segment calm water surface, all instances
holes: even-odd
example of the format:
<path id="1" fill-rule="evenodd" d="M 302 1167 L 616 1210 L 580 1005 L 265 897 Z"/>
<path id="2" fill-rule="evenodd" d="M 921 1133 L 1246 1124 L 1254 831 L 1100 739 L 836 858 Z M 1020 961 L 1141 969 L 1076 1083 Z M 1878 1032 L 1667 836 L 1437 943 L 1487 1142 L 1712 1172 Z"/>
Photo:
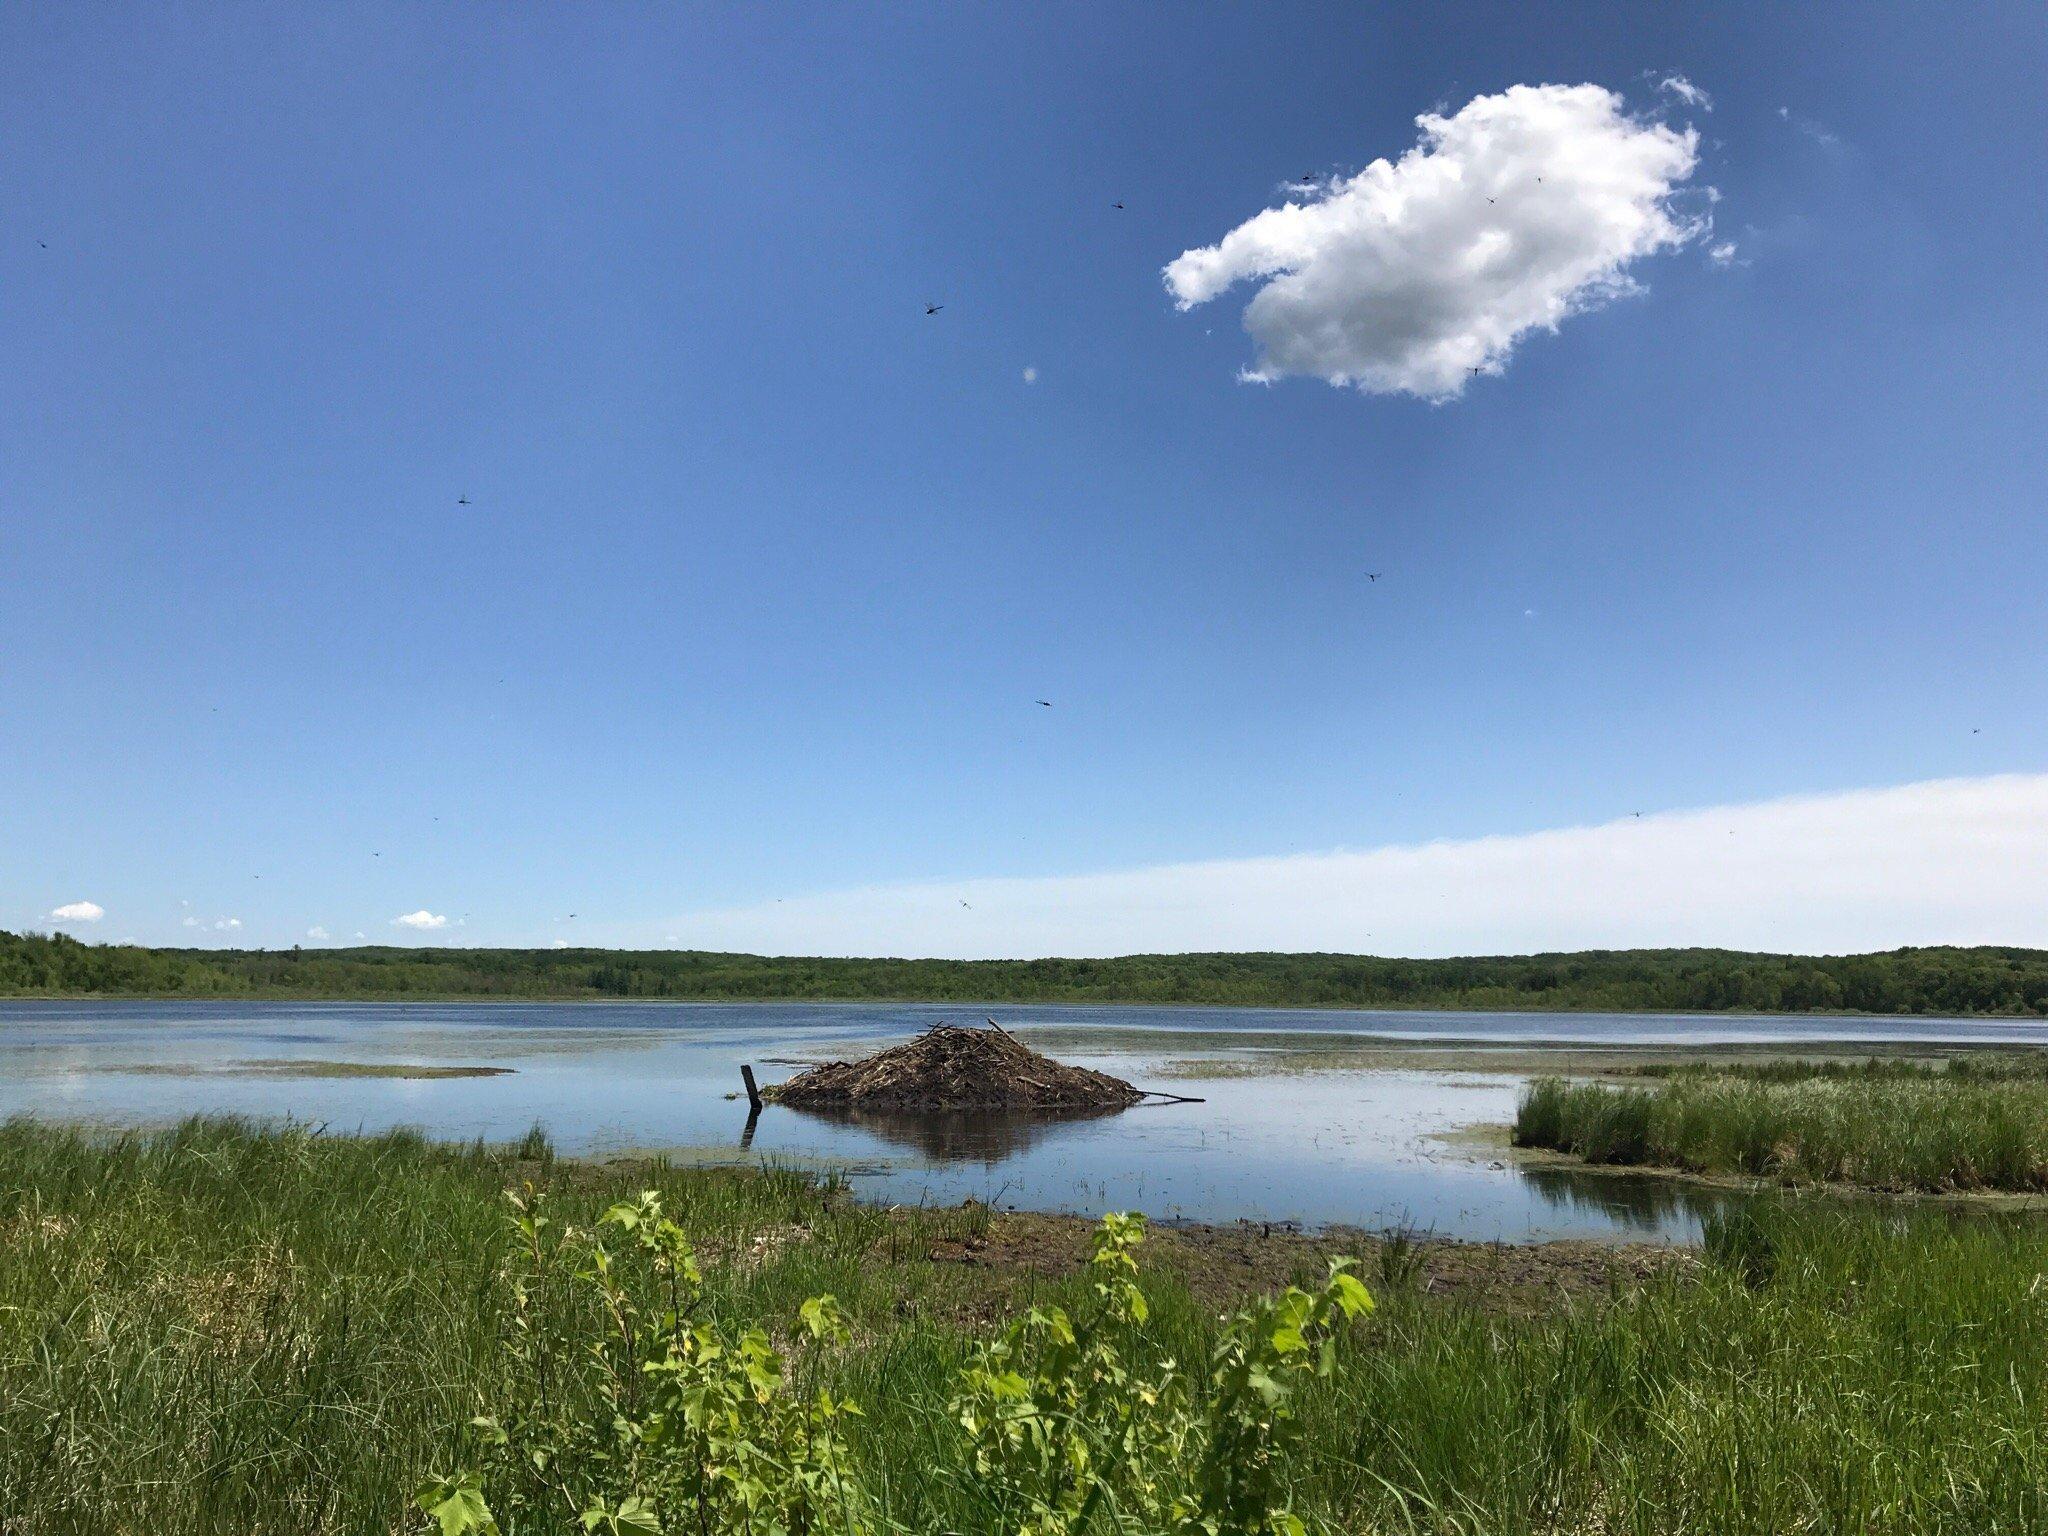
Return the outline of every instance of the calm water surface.
<path id="1" fill-rule="evenodd" d="M 1378 1056 L 1376 1070 L 1329 1070 L 1331 1051 L 1372 1045 L 1463 1046 L 1525 1053 L 1550 1046 L 2048 1044 L 2048 1024 L 1933 1019 L 1421 1013 L 1292 1010 L 820 1004 L 361 1004 L 0 1001 L 0 1113 L 137 1125 L 203 1111 L 291 1117 L 341 1131 L 414 1124 L 439 1137 L 513 1139 L 539 1121 L 565 1153 L 600 1155 L 653 1149 L 844 1168 L 866 1199 L 949 1204 L 971 1195 L 1008 1206 L 1089 1214 L 1134 1207 L 1163 1218 L 1415 1227 L 1467 1239 L 1522 1241 L 1566 1236 L 1688 1241 L 1719 1198 L 1656 1180 L 1514 1168 L 1456 1135 L 1463 1127 L 1510 1120 L 1524 1077 L 1516 1072 L 1412 1070 Z M 1208 1102 L 1049 1122 L 980 1117 L 836 1120 L 770 1107 L 748 1133 L 746 1104 L 728 1100 L 744 1061 L 772 1082 L 816 1060 L 864 1053 L 939 1021 L 976 1022 L 989 1011 L 1026 1038 L 1073 1061 Z M 505 1075 L 427 1080 L 304 1074 L 325 1063 L 509 1067 Z M 1215 1078 L 1215 1067 L 1252 1061 L 1318 1068 Z"/>

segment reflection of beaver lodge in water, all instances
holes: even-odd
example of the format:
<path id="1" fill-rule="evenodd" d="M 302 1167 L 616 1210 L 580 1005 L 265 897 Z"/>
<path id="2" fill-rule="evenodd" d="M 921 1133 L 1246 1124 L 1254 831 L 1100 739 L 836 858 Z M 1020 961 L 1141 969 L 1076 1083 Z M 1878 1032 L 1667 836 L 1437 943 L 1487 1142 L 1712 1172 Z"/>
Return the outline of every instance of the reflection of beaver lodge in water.
<path id="1" fill-rule="evenodd" d="M 1101 1107 L 1018 1110 L 1008 1109 L 958 1110 L 886 1109 L 806 1106 L 799 1112 L 824 1121 L 853 1128 L 939 1163 L 974 1162 L 992 1165 L 1024 1152 L 1066 1127 L 1120 1114 L 1122 1109 Z"/>
<path id="2" fill-rule="evenodd" d="M 986 1111 L 1032 1112 L 1113 1111 L 1137 1105 L 1147 1094 L 1125 1081 L 1104 1073 L 1065 1065 L 1026 1047 L 992 1022 L 987 1030 L 940 1024 L 910 1041 L 855 1062 L 835 1062 L 812 1069 L 765 1093 L 764 1097 L 798 1109 L 877 1112 Z"/>

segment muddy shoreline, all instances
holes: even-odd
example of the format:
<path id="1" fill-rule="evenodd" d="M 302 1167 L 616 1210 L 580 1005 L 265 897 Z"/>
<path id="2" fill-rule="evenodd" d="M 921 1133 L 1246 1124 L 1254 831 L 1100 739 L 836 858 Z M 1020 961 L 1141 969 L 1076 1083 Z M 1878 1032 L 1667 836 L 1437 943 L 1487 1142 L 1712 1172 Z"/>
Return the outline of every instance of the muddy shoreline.
<path id="1" fill-rule="evenodd" d="M 1698 1262 L 1696 1249 L 1664 1244 L 1619 1244 L 1572 1238 L 1525 1244 L 1471 1242 L 1426 1236 L 1393 1237 L 1341 1229 L 1301 1235 L 1270 1224 L 1151 1225 L 1140 1257 L 1147 1266 L 1173 1271 L 1203 1302 L 1224 1306 L 1287 1284 L 1319 1280 L 1333 1257 L 1356 1257 L 1364 1280 L 1377 1292 L 1398 1289 L 1520 1313 L 1534 1313 L 1564 1302 L 1607 1295 L 1617 1283 L 1639 1283 L 1662 1274 L 1680 1272 Z M 1023 1213 L 992 1213 L 984 1235 L 933 1243 L 929 1261 L 1050 1277 L 1075 1273 L 1085 1265 L 1094 1223 L 1084 1218 Z"/>
<path id="2" fill-rule="evenodd" d="M 1377 1295 L 1393 1290 L 1530 1316 L 1566 1303 L 1608 1297 L 1617 1286 L 1685 1272 L 1699 1263 L 1698 1249 L 1679 1244 L 1563 1238 L 1528 1243 L 1471 1241 L 1418 1233 L 1385 1233 L 1335 1226 L 1308 1233 L 1281 1222 L 1200 1223 L 1153 1220 L 1139 1256 L 1144 1268 L 1172 1272 L 1203 1304 L 1226 1308 L 1287 1285 L 1320 1281 L 1333 1257 L 1358 1259 L 1361 1275 Z M 942 1224 L 961 1234 L 926 1239 L 921 1256 L 929 1263 L 986 1271 L 991 1281 L 1048 1280 L 1079 1274 L 1086 1267 L 1097 1220 L 1079 1215 L 1000 1210 L 971 1201 L 953 1207 L 883 1208 L 887 1228 L 873 1242 L 895 1251 L 895 1238 L 924 1230 L 935 1212 L 955 1218 Z M 559 1160 L 550 1167 L 525 1165 L 537 1181 L 613 1183 L 620 1172 L 648 1164 L 642 1157 L 603 1161 Z M 850 1191 L 835 1197 L 856 1204 Z"/>

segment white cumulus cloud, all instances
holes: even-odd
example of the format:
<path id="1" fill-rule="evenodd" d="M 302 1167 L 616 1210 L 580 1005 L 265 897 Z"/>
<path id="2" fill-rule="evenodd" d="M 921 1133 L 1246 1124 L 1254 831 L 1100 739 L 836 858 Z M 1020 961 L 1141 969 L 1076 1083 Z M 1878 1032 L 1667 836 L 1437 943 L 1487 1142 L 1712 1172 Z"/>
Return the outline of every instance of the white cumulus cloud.
<path id="1" fill-rule="evenodd" d="M 1302 199 L 1256 214 L 1213 245 L 1187 250 L 1164 269 L 1165 284 L 1181 309 L 1208 302 L 1243 280 L 1262 284 L 1243 315 L 1260 357 L 1241 377 L 1262 383 L 1298 374 L 1373 393 L 1406 393 L 1439 402 L 1457 397 L 1476 372 L 1498 373 L 1523 337 L 1637 290 L 1631 264 L 1695 239 L 1710 226 L 1705 214 L 1681 208 L 1679 194 L 1698 162 L 1698 133 L 1632 114 L 1621 96 L 1596 84 L 1519 86 L 1474 99 L 1452 115 L 1419 116 L 1420 141 L 1395 161 L 1377 160 L 1355 175 L 1329 178 Z"/>
<path id="2" fill-rule="evenodd" d="M 88 900 L 81 900 L 60 905 L 54 908 L 49 915 L 51 920 L 60 923 L 88 923 L 100 921 L 105 915 L 104 910 L 100 905 Z"/>
<path id="3" fill-rule="evenodd" d="M 316 924 L 307 930 L 306 937 L 318 941 L 327 941 L 331 936 L 324 926 Z"/>
<path id="4" fill-rule="evenodd" d="M 444 915 L 436 914 L 423 908 L 416 911 L 398 916 L 392 919 L 392 924 L 418 930 L 434 930 L 447 926 L 449 919 Z"/>
<path id="5" fill-rule="evenodd" d="M 2041 871 L 2048 868 L 2048 774 L 1948 780 L 1667 813 L 1529 834 L 1140 868 L 1067 877 L 968 880 L 879 886 L 697 914 L 665 925 L 695 948 L 789 954 L 912 955 L 971 958 L 1225 950 L 1331 951 L 1423 956 L 1589 948 L 1700 945 L 1796 952 L 1861 952 L 1919 943 L 2048 945 L 2048 904 L 2041 901 Z"/>

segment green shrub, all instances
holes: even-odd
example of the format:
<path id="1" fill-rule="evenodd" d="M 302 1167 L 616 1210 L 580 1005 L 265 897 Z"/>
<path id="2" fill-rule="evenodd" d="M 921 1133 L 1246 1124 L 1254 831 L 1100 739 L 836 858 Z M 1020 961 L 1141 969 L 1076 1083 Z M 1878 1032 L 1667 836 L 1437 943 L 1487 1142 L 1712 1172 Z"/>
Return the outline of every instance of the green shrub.
<path id="1" fill-rule="evenodd" d="M 512 1530 L 581 1527 L 610 1536 L 687 1528 L 700 1533 L 864 1533 L 874 1528 L 872 1510 L 846 1466 L 839 1422 L 859 1410 L 821 1390 L 805 1392 L 804 1370 L 818 1349 L 845 1343 L 849 1333 L 832 1296 L 813 1298 L 799 1312 L 806 1341 L 794 1386 L 785 1359 L 759 1326 L 735 1332 L 702 1315 L 702 1278 L 687 1239 L 652 1190 L 608 1209 L 598 1226 L 618 1229 L 622 1242 L 562 1229 L 545 1214 L 543 1197 L 532 1186 L 511 1196 L 522 1264 L 511 1284 L 511 1356 L 515 1369 L 514 1399 L 500 1414 L 472 1420 L 490 1469 L 430 1480 L 418 1500 L 446 1536 L 496 1533 L 498 1513 Z M 582 1292 L 588 1336 L 568 1337 L 548 1325 L 536 1293 L 567 1286 Z"/>
<path id="2" fill-rule="evenodd" d="M 511 1285 L 513 1401 L 472 1423 L 483 1467 L 428 1480 L 417 1502 L 445 1536 L 563 1528 L 570 1520 L 605 1536 L 783 1536 L 864 1536 L 883 1527 L 878 1503 L 854 1468 L 843 1428 L 861 1409 L 812 1384 L 816 1355 L 847 1343 L 850 1329 L 830 1294 L 800 1306 L 794 1368 L 759 1326 L 736 1333 L 701 1315 L 702 1283 L 688 1240 L 652 1190 L 609 1209 L 592 1235 L 557 1228 L 531 1187 L 512 1198 L 521 1262 Z M 1294 1286 L 1240 1314 L 1224 1331 L 1203 1373 L 1145 1353 L 1140 1330 L 1149 1314 L 1133 1251 L 1144 1238 L 1141 1215 L 1109 1215 L 1096 1232 L 1090 1263 L 1091 1298 L 1073 1314 L 1055 1304 L 1030 1309 L 963 1366 L 951 1405 L 960 1471 L 1017 1536 L 1077 1536 L 1086 1529 L 1143 1536 L 1303 1536 L 1307 1525 L 1292 1509 L 1290 1463 L 1300 1434 L 1292 1396 L 1303 1378 L 1331 1374 L 1342 1324 L 1372 1309 L 1371 1296 L 1341 1260 L 1316 1292 Z M 579 1291 L 584 1331 L 573 1335 L 540 1322 L 563 1311 L 535 1305 L 539 1292 Z"/>

